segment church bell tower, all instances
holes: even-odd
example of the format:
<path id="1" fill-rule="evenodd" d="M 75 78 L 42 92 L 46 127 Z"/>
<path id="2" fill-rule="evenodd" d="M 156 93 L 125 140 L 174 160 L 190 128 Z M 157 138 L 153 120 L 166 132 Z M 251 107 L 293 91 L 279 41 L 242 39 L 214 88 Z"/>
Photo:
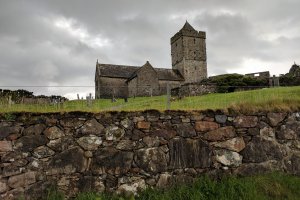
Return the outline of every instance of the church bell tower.
<path id="1" fill-rule="evenodd" d="M 196 31 L 187 21 L 181 30 L 174 35 L 171 39 L 171 50 L 172 64 L 172 68 L 179 71 L 184 78 L 186 83 L 195 83 L 207 78 L 207 66 L 206 43 L 206 33 L 201 31 Z"/>

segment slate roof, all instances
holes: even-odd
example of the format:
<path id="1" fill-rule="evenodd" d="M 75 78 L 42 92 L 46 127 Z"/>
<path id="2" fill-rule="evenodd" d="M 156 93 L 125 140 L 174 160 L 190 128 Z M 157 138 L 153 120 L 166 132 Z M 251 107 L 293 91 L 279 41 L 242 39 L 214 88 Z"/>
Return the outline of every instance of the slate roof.
<path id="1" fill-rule="evenodd" d="M 186 22 L 180 31 L 184 31 L 184 30 L 188 31 L 192 31 L 197 32 L 187 21 Z"/>
<path id="2" fill-rule="evenodd" d="M 158 74 L 158 79 L 161 80 L 180 81 L 184 81 L 184 78 L 183 77 L 178 70 L 169 69 L 161 68 L 154 68 Z"/>
<path id="3" fill-rule="evenodd" d="M 128 82 L 136 77 L 138 73 L 138 71 L 142 69 L 143 67 L 150 66 L 154 69 L 150 63 L 149 62 L 148 60 L 144 65 L 140 67 L 133 73 L 131 75 L 127 80 L 127 82 Z"/>
<path id="4" fill-rule="evenodd" d="M 104 64 L 98 64 L 97 69 L 99 73 L 100 71 L 100 76 L 103 77 L 120 78 L 126 78 L 126 79 L 130 78 L 133 73 L 141 67 L 135 66 L 120 65 Z"/>
<path id="5" fill-rule="evenodd" d="M 132 79 L 136 76 L 136 72 L 143 66 L 131 66 L 123 65 L 103 64 L 98 64 L 97 67 L 98 74 L 98 76 L 103 77 L 117 78 Z M 178 70 L 169 69 L 161 68 L 154 68 L 158 75 L 158 79 L 161 80 L 179 81 L 183 81 L 184 79 Z"/>

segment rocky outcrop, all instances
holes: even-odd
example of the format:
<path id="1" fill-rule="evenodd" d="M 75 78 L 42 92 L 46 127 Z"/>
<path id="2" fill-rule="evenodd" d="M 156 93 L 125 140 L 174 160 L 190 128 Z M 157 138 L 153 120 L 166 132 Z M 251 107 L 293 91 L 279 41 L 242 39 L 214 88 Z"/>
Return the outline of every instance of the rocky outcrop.
<path id="1" fill-rule="evenodd" d="M 21 198 L 30 199 L 40 199 L 46 196 L 48 188 L 55 187 L 65 192 L 66 197 L 72 197 L 81 191 L 94 191 L 98 192 L 111 191 L 129 196 L 149 187 L 165 188 L 174 184 L 191 182 L 199 175 L 205 173 L 217 175 L 222 174 L 252 175 L 258 173 L 263 173 L 275 170 L 283 171 L 300 176 L 300 113 L 263 113 L 247 115 L 230 115 L 220 111 L 194 112 L 170 112 L 160 113 L 156 111 L 147 111 L 132 113 L 67 113 L 63 114 L 55 113 L 42 115 L 21 113 L 16 115 L 15 121 L 6 121 L 4 117 L 0 117 L 0 198 L 5 200 Z"/>

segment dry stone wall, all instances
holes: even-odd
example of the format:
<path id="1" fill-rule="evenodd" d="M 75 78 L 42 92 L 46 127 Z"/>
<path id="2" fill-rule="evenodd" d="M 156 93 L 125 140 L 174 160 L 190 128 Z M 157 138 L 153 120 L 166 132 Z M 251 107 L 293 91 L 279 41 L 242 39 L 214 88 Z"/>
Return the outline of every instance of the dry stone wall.
<path id="1" fill-rule="evenodd" d="M 259 113 L 248 115 L 225 114 L 221 111 L 189 112 L 170 111 L 162 113 L 153 111 L 127 113 L 123 112 L 93 114 L 89 113 L 41 114 L 20 113 L 2 115 L 0 123 L 0 199 L 16 199 L 20 196 L 30 199 L 40 199 L 46 196 L 47 188 L 56 187 L 70 197 L 84 191 L 115 191 L 119 193 L 135 193 L 148 187 L 155 187 L 164 188 L 180 182 L 191 182 L 197 175 L 206 174 L 214 176 L 225 174 L 248 175 L 276 170 L 284 171 L 293 174 L 300 175 L 300 113 Z"/>
<path id="2" fill-rule="evenodd" d="M 188 83 L 173 89 L 171 91 L 172 96 L 186 97 L 187 96 L 198 96 L 206 94 L 215 93 L 217 92 L 217 85 L 211 84 L 212 85 L 197 83 Z"/>

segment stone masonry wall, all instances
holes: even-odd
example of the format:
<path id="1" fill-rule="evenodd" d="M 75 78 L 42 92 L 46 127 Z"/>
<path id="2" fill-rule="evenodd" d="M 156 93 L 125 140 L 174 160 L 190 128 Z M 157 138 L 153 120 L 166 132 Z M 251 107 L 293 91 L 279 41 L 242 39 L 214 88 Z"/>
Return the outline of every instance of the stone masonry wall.
<path id="1" fill-rule="evenodd" d="M 119 98 L 123 98 L 128 96 L 128 87 L 126 83 L 126 80 L 128 79 L 120 78 L 101 77 L 99 79 L 99 83 L 98 92 L 96 89 L 96 97 L 101 98 L 113 98 L 111 97 Z"/>
<path id="2" fill-rule="evenodd" d="M 216 93 L 217 89 L 217 85 L 210 85 L 198 83 L 189 83 L 173 89 L 171 91 L 172 96 L 186 97 L 187 96 L 198 96 L 206 94 L 215 93 Z"/>
<path id="3" fill-rule="evenodd" d="M 41 114 L 21 113 L 17 114 L 3 114 L 0 118 L 0 199 L 15 199 L 19 196 L 23 196 L 27 199 L 39 199 L 46 196 L 47 189 L 54 186 L 70 197 L 81 191 L 115 191 L 119 193 L 136 192 L 147 187 L 158 187 L 163 188 L 179 182 L 191 182 L 197 175 L 206 174 L 217 176 L 223 174 L 248 175 L 276 170 L 284 171 L 293 174 L 300 175 L 300 112 L 290 113 L 262 113 L 247 115 L 225 114 L 221 111 L 185 112 L 173 111 L 161 113 L 153 111 L 125 113 L 120 112 L 93 114 L 89 113 Z"/>

